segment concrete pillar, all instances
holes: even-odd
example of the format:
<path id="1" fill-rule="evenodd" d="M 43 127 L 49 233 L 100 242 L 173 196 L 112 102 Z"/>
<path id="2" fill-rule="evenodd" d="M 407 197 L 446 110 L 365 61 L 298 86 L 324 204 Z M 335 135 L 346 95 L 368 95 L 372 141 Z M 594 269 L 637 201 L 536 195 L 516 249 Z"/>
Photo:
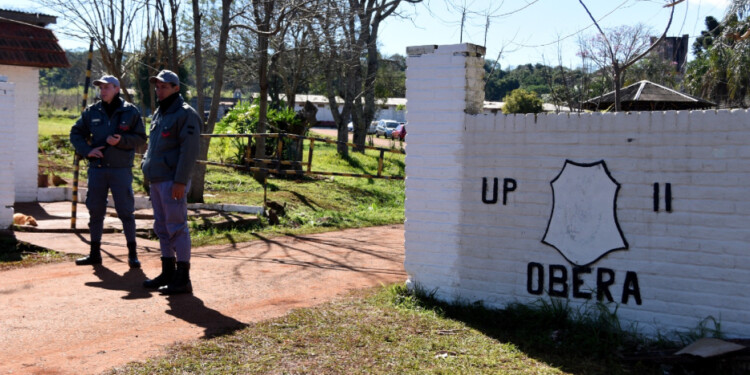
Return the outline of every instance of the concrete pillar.
<path id="1" fill-rule="evenodd" d="M 406 164 L 405 243 L 406 251 L 405 268 L 412 282 L 428 287 L 456 272 L 455 265 L 459 247 L 458 241 L 460 232 L 464 145 L 464 130 L 472 115 L 482 113 L 484 98 L 483 70 L 485 47 L 470 44 L 408 47 L 406 80 L 408 133 Z M 426 257 L 431 259 L 430 265 L 420 261 Z"/>

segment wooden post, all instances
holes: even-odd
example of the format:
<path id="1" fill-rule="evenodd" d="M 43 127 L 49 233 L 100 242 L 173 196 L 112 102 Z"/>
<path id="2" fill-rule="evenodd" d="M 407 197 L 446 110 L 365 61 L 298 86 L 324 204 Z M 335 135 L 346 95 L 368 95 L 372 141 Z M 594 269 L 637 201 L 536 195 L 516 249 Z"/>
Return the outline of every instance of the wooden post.
<path id="1" fill-rule="evenodd" d="M 315 140 L 314 139 L 310 139 L 309 146 L 308 160 L 307 171 L 308 173 L 311 172 L 311 167 L 313 158 L 314 144 Z"/>

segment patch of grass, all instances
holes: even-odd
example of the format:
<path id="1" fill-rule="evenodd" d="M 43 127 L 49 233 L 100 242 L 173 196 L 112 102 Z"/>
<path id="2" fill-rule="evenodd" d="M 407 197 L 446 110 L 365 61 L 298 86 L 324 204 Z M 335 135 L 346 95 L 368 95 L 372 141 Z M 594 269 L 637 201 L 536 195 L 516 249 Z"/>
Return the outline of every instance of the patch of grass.
<path id="1" fill-rule="evenodd" d="M 265 224 L 257 226 L 220 230 L 199 228 L 195 223 L 190 233 L 195 246 L 233 242 L 240 242 L 283 235 L 297 235 L 324 232 L 350 228 L 402 223 L 404 219 L 404 181 L 345 177 L 303 177 L 296 179 L 267 179 L 267 199 L 285 207 L 286 215 L 280 217 L 280 224 L 271 226 Z M 230 203 L 259 206 L 263 204 L 264 186 L 254 180 L 251 174 L 225 168 L 209 166 L 206 174 L 205 197 L 206 203 Z M 377 174 L 379 151 L 369 151 L 364 154 L 354 153 L 346 159 L 337 155 L 335 145 L 315 143 L 313 170 L 331 172 Z M 388 175 L 405 176 L 404 154 L 385 154 L 383 174 Z M 209 160 L 220 160 L 219 148 L 212 147 Z M 307 160 L 307 143 L 305 143 L 303 160 Z"/>
<path id="2" fill-rule="evenodd" d="M 233 334 L 174 347 L 168 355 L 114 370 L 113 374 L 209 373 L 278 374 L 291 373 L 387 374 L 588 374 L 661 373 L 660 369 L 640 365 L 624 366 L 617 356 L 618 348 L 609 345 L 624 341 L 595 335 L 596 341 L 580 340 L 579 335 L 591 335 L 590 321 L 572 319 L 570 310 L 563 305 L 514 305 L 505 310 L 488 310 L 479 305 L 445 304 L 425 294 L 412 294 L 401 284 L 355 292 L 349 297 L 313 308 L 296 310 L 284 317 L 253 324 Z M 562 332 L 555 337 L 549 333 Z"/>
<path id="3" fill-rule="evenodd" d="M 393 304 L 390 288 L 357 292 L 350 297 L 314 308 L 295 310 L 287 316 L 251 325 L 247 328 L 230 335 L 176 347 L 166 356 L 111 371 L 117 374 L 127 374 L 206 373 L 281 374 L 285 373 L 350 374 L 404 374 L 511 373 L 558 374 L 562 372 L 521 352 L 512 344 L 498 342 L 457 321 L 443 318 L 433 311 L 409 309 Z"/>
<path id="4" fill-rule="evenodd" d="M 70 117 L 74 115 L 57 115 L 40 117 L 38 122 L 39 126 L 39 136 L 51 136 L 53 135 L 68 136 L 71 128 L 75 123 L 80 114 L 73 117 Z"/>
<path id="5" fill-rule="evenodd" d="M 41 264 L 71 261 L 77 257 L 75 255 L 59 253 L 24 242 L 16 240 L 15 238 L 4 236 L 0 236 L 0 271 L 5 270 L 30 267 Z"/>

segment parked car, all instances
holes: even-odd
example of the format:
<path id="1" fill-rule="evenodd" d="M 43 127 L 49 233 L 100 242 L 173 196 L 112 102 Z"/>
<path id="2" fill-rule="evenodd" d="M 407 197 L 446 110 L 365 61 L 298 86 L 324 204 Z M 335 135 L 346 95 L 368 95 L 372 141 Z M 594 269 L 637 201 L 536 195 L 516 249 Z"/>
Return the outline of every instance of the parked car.
<path id="1" fill-rule="evenodd" d="M 393 120 L 379 120 L 376 129 L 376 137 L 382 136 L 386 138 L 390 138 L 392 133 L 399 125 L 399 123 Z"/>
<path id="2" fill-rule="evenodd" d="M 367 134 L 375 134 L 378 121 L 372 121 L 370 125 L 367 129 Z M 348 132 L 352 132 L 354 131 L 354 127 L 353 122 L 349 122 L 347 126 Z"/>
<path id="3" fill-rule="evenodd" d="M 407 124 L 403 123 L 398 125 L 398 127 L 394 130 L 393 130 L 391 134 L 391 138 L 395 140 L 396 139 L 404 140 L 407 133 L 406 132 L 406 125 Z"/>

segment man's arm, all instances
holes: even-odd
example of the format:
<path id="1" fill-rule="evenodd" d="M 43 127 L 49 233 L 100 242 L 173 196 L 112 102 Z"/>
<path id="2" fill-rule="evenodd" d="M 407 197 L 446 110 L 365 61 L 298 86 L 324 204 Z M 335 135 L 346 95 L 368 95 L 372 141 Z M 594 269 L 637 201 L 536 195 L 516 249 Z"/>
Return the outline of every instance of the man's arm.
<path id="1" fill-rule="evenodd" d="M 71 128 L 69 137 L 72 144 L 79 155 L 87 156 L 92 151 L 93 147 L 88 144 L 87 140 L 91 135 L 89 124 L 89 120 L 88 111 L 84 111 L 81 116 Z"/>
<path id="2" fill-rule="evenodd" d="M 196 162 L 198 156 L 200 144 L 200 132 L 202 120 L 194 110 L 186 110 L 185 119 L 183 125 L 179 130 L 180 152 L 176 169 L 174 181 L 181 184 L 186 185 L 190 179 L 191 172 Z"/>

